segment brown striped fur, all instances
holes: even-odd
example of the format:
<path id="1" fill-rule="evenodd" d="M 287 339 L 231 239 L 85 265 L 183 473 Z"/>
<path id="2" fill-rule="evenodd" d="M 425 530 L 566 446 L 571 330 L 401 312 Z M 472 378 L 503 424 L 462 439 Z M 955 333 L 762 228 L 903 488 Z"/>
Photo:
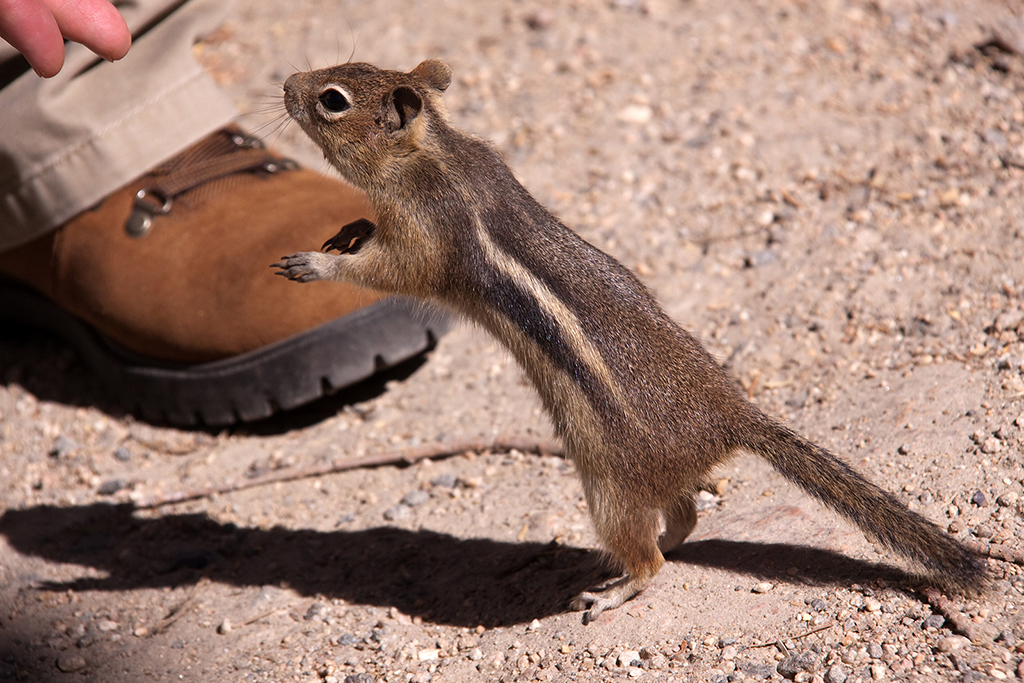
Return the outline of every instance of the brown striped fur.
<path id="1" fill-rule="evenodd" d="M 295 280 L 342 279 L 387 292 L 416 296 L 447 306 L 483 326 L 509 348 L 536 388 L 579 472 L 598 536 L 625 576 L 604 590 L 584 593 L 572 604 L 590 619 L 634 596 L 661 568 L 664 552 L 682 542 L 697 523 L 693 495 L 712 470 L 741 449 L 760 455 L 806 491 L 859 525 L 868 535 L 916 562 L 932 581 L 961 590 L 981 586 L 986 572 L 977 558 L 930 523 L 869 482 L 831 454 L 796 435 L 745 400 L 726 373 L 692 336 L 669 319 L 646 289 L 626 268 L 570 231 L 533 199 L 489 145 L 451 127 L 442 97 L 452 75 L 446 64 L 430 59 L 408 73 L 381 70 L 366 64 L 349 64 L 291 76 L 285 85 L 286 109 L 345 178 L 367 193 L 377 213 L 375 230 L 349 255 L 306 252 L 283 258 L 280 273 Z"/>

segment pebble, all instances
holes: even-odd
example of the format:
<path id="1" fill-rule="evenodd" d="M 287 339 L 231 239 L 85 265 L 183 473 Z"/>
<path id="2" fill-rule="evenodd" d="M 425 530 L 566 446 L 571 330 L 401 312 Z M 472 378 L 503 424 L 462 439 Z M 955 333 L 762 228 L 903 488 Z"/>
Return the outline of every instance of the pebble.
<path id="1" fill-rule="evenodd" d="M 873 679 L 878 680 L 883 680 L 888 672 L 888 668 L 882 663 L 878 662 L 871 665 L 870 668 L 871 674 Z"/>
<path id="2" fill-rule="evenodd" d="M 95 626 L 99 631 L 104 632 L 111 632 L 116 630 L 120 625 L 116 622 L 108 619 L 105 619 L 94 622 Z"/>
<path id="3" fill-rule="evenodd" d="M 979 507 L 986 507 L 988 504 L 988 500 L 985 494 L 982 491 L 978 490 L 971 496 L 970 502 Z"/>
<path id="4" fill-rule="evenodd" d="M 78 443 L 73 439 L 62 434 L 57 436 L 49 452 L 49 456 L 59 457 L 63 457 L 73 452 L 79 448 Z"/>
<path id="5" fill-rule="evenodd" d="M 752 593 L 762 594 L 766 593 L 773 589 L 775 585 L 770 582 L 761 582 L 754 585 L 751 589 Z"/>
<path id="6" fill-rule="evenodd" d="M 429 501 L 430 496 L 426 491 L 420 490 L 415 490 L 408 493 L 402 498 L 401 503 L 411 508 L 421 505 Z"/>
<path id="7" fill-rule="evenodd" d="M 796 655 L 791 655 L 780 661 L 776 668 L 779 674 L 788 679 L 794 679 L 798 673 L 802 672 L 813 673 L 818 669 L 819 664 L 818 655 L 814 652 L 810 650 L 806 650 Z"/>
<path id="8" fill-rule="evenodd" d="M 217 628 L 217 633 L 223 635 L 227 635 L 232 631 L 233 627 L 232 623 L 228 618 L 224 618 Z"/>
<path id="9" fill-rule="evenodd" d="M 454 488 L 457 482 L 457 478 L 451 474 L 442 474 L 434 478 L 430 483 L 434 486 L 442 488 Z"/>
<path id="10" fill-rule="evenodd" d="M 404 519 L 410 517 L 412 513 L 410 506 L 400 503 L 384 511 L 383 516 L 385 520 L 392 521 Z"/>
<path id="11" fill-rule="evenodd" d="M 132 456 L 131 452 L 128 448 L 124 446 L 119 446 L 114 452 L 114 458 L 122 462 L 128 462 Z"/>
<path id="12" fill-rule="evenodd" d="M 988 437 L 983 442 L 981 446 L 981 452 L 988 454 L 994 454 L 1000 452 L 1003 448 L 1003 442 L 994 437 Z"/>
<path id="13" fill-rule="evenodd" d="M 733 660 L 737 656 L 738 652 L 737 648 L 733 645 L 727 645 L 722 649 L 721 656 L 722 660 Z"/>
<path id="14" fill-rule="evenodd" d="M 816 598 L 811 601 L 810 606 L 813 609 L 818 612 L 826 611 L 828 607 L 824 600 L 820 598 Z"/>
<path id="15" fill-rule="evenodd" d="M 1018 501 L 1018 494 L 1015 492 L 1008 492 L 999 496 L 996 502 L 1001 507 L 1011 507 Z"/>
<path id="16" fill-rule="evenodd" d="M 479 647 L 475 647 L 470 650 L 468 654 L 468 658 L 472 661 L 480 661 L 483 659 L 483 655 L 482 651 Z"/>
<path id="17" fill-rule="evenodd" d="M 970 644 L 970 640 L 964 636 L 952 635 L 943 638 L 937 643 L 938 651 L 946 653 L 953 652 L 961 649 Z"/>
<path id="18" fill-rule="evenodd" d="M 869 612 L 877 612 L 881 610 L 882 604 L 879 600 L 871 597 L 867 597 L 864 601 L 864 605 L 865 609 Z"/>
<path id="19" fill-rule="evenodd" d="M 868 654 L 872 659 L 880 659 L 884 653 L 883 649 L 880 643 L 870 643 L 867 648 Z"/>
<path id="20" fill-rule="evenodd" d="M 641 661 L 640 651 L 630 650 L 629 651 L 625 651 L 618 655 L 616 661 L 616 665 L 621 668 L 638 665 Z M 633 665 L 635 661 L 637 664 Z"/>
<path id="21" fill-rule="evenodd" d="M 423 649 L 418 652 L 417 657 L 419 661 L 430 661 L 439 659 L 440 653 L 440 649 L 434 648 L 427 649 Z"/>
<path id="22" fill-rule="evenodd" d="M 925 619 L 922 625 L 925 628 L 940 629 L 945 623 L 945 617 L 939 614 L 932 614 Z"/>
<path id="23" fill-rule="evenodd" d="M 127 481 L 119 478 L 103 481 L 96 492 L 100 495 L 112 495 L 126 488 L 127 486 Z"/>
<path id="24" fill-rule="evenodd" d="M 66 673 L 70 673 L 79 671 L 85 668 L 87 663 L 84 657 L 74 652 L 65 652 L 58 657 L 56 665 L 59 670 Z"/>
<path id="25" fill-rule="evenodd" d="M 838 664 L 833 664 L 826 672 L 824 678 L 825 683 L 845 683 L 848 675 L 844 667 Z"/>

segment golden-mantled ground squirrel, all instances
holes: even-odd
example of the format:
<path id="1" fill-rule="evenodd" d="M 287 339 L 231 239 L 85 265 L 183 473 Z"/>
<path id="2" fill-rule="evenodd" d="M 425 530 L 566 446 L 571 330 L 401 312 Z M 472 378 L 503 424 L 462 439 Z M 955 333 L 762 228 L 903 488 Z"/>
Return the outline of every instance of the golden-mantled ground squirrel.
<path id="1" fill-rule="evenodd" d="M 587 610 L 585 621 L 621 604 L 642 590 L 664 563 L 662 553 L 680 544 L 693 530 L 697 517 L 693 495 L 712 470 L 741 449 L 763 457 L 792 482 L 860 526 L 868 536 L 917 563 L 931 582 L 960 591 L 978 588 L 985 582 L 985 567 L 971 552 L 829 453 L 786 428 L 751 404 L 697 340 L 671 320 L 631 271 L 566 228 L 527 192 L 489 144 L 451 127 L 442 98 L 452 76 L 445 63 L 428 59 L 407 74 L 355 63 L 290 76 L 283 89 L 286 109 L 346 179 L 367 193 L 376 211 L 376 221 L 361 220 L 349 225 L 322 247 L 342 253 L 305 252 L 282 258 L 278 273 L 296 281 L 345 280 L 382 291 L 415 296 L 444 305 L 479 323 L 508 347 L 535 386 L 580 476 L 597 535 L 625 575 L 606 588 L 580 594 L 572 609 Z"/>

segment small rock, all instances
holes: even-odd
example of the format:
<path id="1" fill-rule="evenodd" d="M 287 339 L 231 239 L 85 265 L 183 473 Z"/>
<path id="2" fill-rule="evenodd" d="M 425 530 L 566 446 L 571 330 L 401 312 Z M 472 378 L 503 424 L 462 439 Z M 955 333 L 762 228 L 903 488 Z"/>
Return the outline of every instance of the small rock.
<path id="1" fill-rule="evenodd" d="M 529 29 L 536 31 L 544 30 L 550 27 L 555 22 L 555 15 L 549 10 L 545 8 L 540 8 L 528 14 L 524 19 L 526 24 Z"/>
<path id="2" fill-rule="evenodd" d="M 63 457 L 77 450 L 79 446 L 75 440 L 62 434 L 55 439 L 54 443 L 49 452 L 49 455 L 55 457 Z"/>
<path id="3" fill-rule="evenodd" d="M 728 645 L 722 649 L 721 654 L 721 658 L 724 660 L 733 660 L 737 656 L 738 652 L 737 648 L 733 645 Z"/>
<path id="4" fill-rule="evenodd" d="M 648 659 L 648 667 L 652 670 L 665 670 L 668 666 L 668 659 L 663 655 L 658 654 Z"/>
<path id="5" fill-rule="evenodd" d="M 639 653 L 642 660 L 646 661 L 651 659 L 659 654 L 656 650 L 648 646 L 645 646 L 640 649 Z"/>
<path id="6" fill-rule="evenodd" d="M 792 655 L 780 661 L 776 668 L 779 674 L 788 679 L 794 679 L 798 673 L 802 672 L 813 673 L 818 670 L 819 662 L 818 655 L 814 652 L 810 650 L 806 650 L 796 655 Z"/>
<path id="7" fill-rule="evenodd" d="M 971 496 L 970 502 L 979 507 L 986 507 L 988 504 L 988 500 L 985 494 L 982 491 L 978 490 Z"/>
<path id="8" fill-rule="evenodd" d="M 108 619 L 103 619 L 98 621 L 94 622 L 95 627 L 102 632 L 110 632 L 115 631 L 119 627 L 118 623 Z"/>
<path id="9" fill-rule="evenodd" d="M 997 331 L 1016 330 L 1019 325 L 1024 321 L 1024 311 L 1018 310 L 1009 310 L 1001 313 L 996 317 L 993 325 Z"/>
<path id="10" fill-rule="evenodd" d="M 483 655 L 482 651 L 479 647 L 475 647 L 470 650 L 468 654 L 468 658 L 472 661 L 480 661 L 483 659 Z"/>
<path id="11" fill-rule="evenodd" d="M 762 594 L 766 593 L 773 589 L 775 585 L 770 582 L 761 582 L 754 585 L 751 589 L 752 593 Z"/>
<path id="12" fill-rule="evenodd" d="M 943 638 L 938 642 L 937 646 L 940 652 L 947 653 L 957 651 L 970 644 L 970 640 L 964 636 L 952 635 Z"/>
<path id="13" fill-rule="evenodd" d="M 923 628 L 930 629 L 941 629 L 945 622 L 945 617 L 939 614 L 932 614 L 923 621 Z"/>
<path id="14" fill-rule="evenodd" d="M 630 104 L 621 110 L 617 117 L 619 121 L 635 124 L 647 124 L 653 117 L 654 111 L 650 106 L 637 104 Z"/>
<path id="15" fill-rule="evenodd" d="M 988 524 L 983 524 L 974 529 L 974 534 L 979 538 L 992 538 L 996 532 L 994 527 Z"/>
<path id="16" fill-rule="evenodd" d="M 114 452 L 114 458 L 122 462 L 128 462 L 132 456 L 131 452 L 128 448 L 124 446 L 119 446 Z"/>
<path id="17" fill-rule="evenodd" d="M 988 454 L 1000 453 L 1003 448 L 1003 442 L 993 436 L 985 439 L 981 446 L 981 452 Z"/>
<path id="18" fill-rule="evenodd" d="M 323 619 L 328 613 L 330 611 L 328 605 L 322 602 L 315 602 L 309 607 L 303 617 L 305 621 L 310 621 L 317 618 Z"/>
<path id="19" fill-rule="evenodd" d="M 344 678 L 344 683 L 375 683 L 375 679 L 373 675 L 367 672 L 362 672 L 348 675 Z M 411 682 L 418 683 L 429 683 L 431 676 L 428 672 L 419 672 L 412 677 Z"/>
<path id="20" fill-rule="evenodd" d="M 432 486 L 443 488 L 454 488 L 457 482 L 457 478 L 451 474 L 443 474 L 436 477 L 430 482 Z"/>
<path id="21" fill-rule="evenodd" d="M 826 611 L 828 607 L 825 601 L 819 598 L 814 598 L 810 603 L 810 607 L 817 612 L 821 612 Z"/>
<path id="22" fill-rule="evenodd" d="M 864 605 L 867 612 L 877 612 L 881 610 L 882 604 L 879 600 L 871 597 L 867 597 L 864 601 Z"/>
<path id="23" fill-rule="evenodd" d="M 58 657 L 56 665 L 59 670 L 66 673 L 70 673 L 79 671 L 85 668 L 87 663 L 84 657 L 77 653 L 73 652 L 65 652 Z"/>
<path id="24" fill-rule="evenodd" d="M 217 627 L 217 633 L 222 635 L 226 635 L 232 632 L 233 626 L 230 619 L 225 617 Z"/>
<path id="25" fill-rule="evenodd" d="M 995 639 L 997 642 L 1001 642 L 1008 648 L 1014 648 L 1017 641 L 1011 629 L 1003 629 Z"/>
<path id="26" fill-rule="evenodd" d="M 97 491 L 98 495 L 112 495 L 122 490 L 128 486 L 126 480 L 118 478 L 105 481 L 100 485 Z"/>
<path id="27" fill-rule="evenodd" d="M 533 619 L 529 625 L 528 624 L 527 630 L 531 632 L 539 630 L 541 625 L 538 619 Z"/>
<path id="28" fill-rule="evenodd" d="M 401 503 L 387 509 L 383 514 L 384 518 L 389 521 L 394 521 L 404 519 L 410 517 L 412 513 L 411 507 Z"/>
<path id="29" fill-rule="evenodd" d="M 824 677 L 825 683 L 845 683 L 848 675 L 844 667 L 838 664 L 833 664 L 826 672 Z"/>
<path id="30" fill-rule="evenodd" d="M 998 497 L 996 502 L 1001 507 L 1011 507 L 1018 501 L 1018 494 L 1012 491 L 1003 494 Z"/>
<path id="31" fill-rule="evenodd" d="M 411 508 L 421 505 L 429 501 L 430 496 L 426 491 L 420 490 L 416 490 L 408 493 L 402 498 L 401 503 Z"/>
<path id="32" fill-rule="evenodd" d="M 440 655 L 440 649 L 435 648 L 421 649 L 417 655 L 419 661 L 430 661 L 439 659 Z"/>
<path id="33" fill-rule="evenodd" d="M 880 643 L 870 643 L 867 648 L 868 654 L 872 659 L 880 659 L 884 653 L 884 651 Z"/>
<path id="34" fill-rule="evenodd" d="M 888 669 L 886 665 L 880 662 L 875 662 L 870 667 L 871 674 L 873 679 L 877 680 L 881 680 L 885 678 L 886 674 L 888 673 Z"/>
<path id="35" fill-rule="evenodd" d="M 641 663 L 641 657 L 639 651 L 623 651 L 616 659 L 616 664 L 619 668 L 623 668 L 633 666 L 639 666 Z"/>

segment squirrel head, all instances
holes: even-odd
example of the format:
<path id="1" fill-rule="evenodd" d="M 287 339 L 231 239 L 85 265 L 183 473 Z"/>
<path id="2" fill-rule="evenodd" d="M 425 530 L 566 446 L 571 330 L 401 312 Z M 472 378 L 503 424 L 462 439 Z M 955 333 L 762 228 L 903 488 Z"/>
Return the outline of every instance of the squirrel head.
<path id="1" fill-rule="evenodd" d="M 364 190 L 399 170 L 395 167 L 429 146 L 429 133 L 432 122 L 443 122 L 448 119 L 442 95 L 451 82 L 452 70 L 443 62 L 431 59 L 424 61 L 407 73 L 379 69 L 366 63 L 353 63 L 307 72 L 294 73 L 284 84 L 284 103 L 289 114 L 322 150 L 326 158 L 348 180 Z"/>

